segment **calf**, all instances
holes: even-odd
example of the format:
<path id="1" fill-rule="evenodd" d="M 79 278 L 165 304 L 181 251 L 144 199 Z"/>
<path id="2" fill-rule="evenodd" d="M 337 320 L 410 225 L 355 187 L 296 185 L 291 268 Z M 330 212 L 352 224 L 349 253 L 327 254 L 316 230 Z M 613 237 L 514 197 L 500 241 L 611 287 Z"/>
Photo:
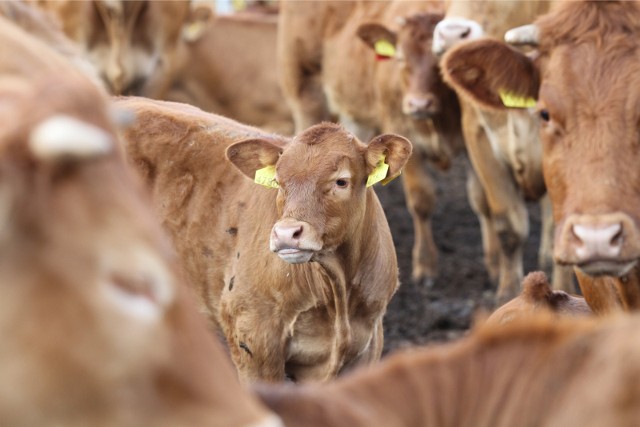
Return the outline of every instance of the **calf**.
<path id="1" fill-rule="evenodd" d="M 544 178 L 551 198 L 556 225 L 554 256 L 558 262 L 575 266 L 580 286 L 589 305 L 596 311 L 607 311 L 619 308 L 632 309 L 640 307 L 640 271 L 636 265 L 640 254 L 640 186 L 635 164 L 638 154 L 635 145 L 638 138 L 638 111 L 634 106 L 639 102 L 640 56 L 640 6 L 634 2 L 568 2 L 538 20 L 535 26 L 509 31 L 505 37 L 514 42 L 534 44 L 540 48 L 531 58 L 496 40 L 481 40 L 464 44 L 450 51 L 443 59 L 446 78 L 458 90 L 486 108 L 505 110 L 500 94 L 523 99 L 537 99 L 536 109 L 541 119 Z"/>
<path id="2" fill-rule="evenodd" d="M 201 299 L 202 308 L 223 331 L 242 380 L 281 381 L 287 376 L 296 380 L 329 379 L 350 366 L 370 363 L 379 359 L 382 347 L 382 319 L 386 306 L 398 285 L 398 271 L 394 247 L 386 218 L 371 185 L 374 181 L 395 178 L 411 153 L 411 144 L 403 137 L 382 134 L 366 145 L 337 125 L 324 123 L 306 130 L 291 140 L 264 132 L 187 105 L 133 98 L 120 100 L 117 105 L 134 111 L 140 120 L 124 133 L 129 160 L 143 175 L 151 189 L 158 214 L 172 237 L 191 282 Z"/>
<path id="3" fill-rule="evenodd" d="M 640 319 L 637 315 L 595 320 L 591 319 L 559 319 L 546 315 L 539 315 L 505 325 L 480 327 L 459 342 L 423 349 L 415 349 L 392 355 L 375 367 L 357 372 L 329 384 L 308 384 L 297 386 L 261 386 L 256 388 L 265 403 L 281 416 L 287 426 L 379 427 L 528 426 L 550 427 L 569 426 L 606 426 L 637 425 L 640 421 L 640 383 L 636 380 L 640 374 Z"/>
<path id="4" fill-rule="evenodd" d="M 534 272 L 528 274 L 524 279 L 522 286 L 522 291 L 520 295 L 495 310 L 487 320 L 488 323 L 503 324 L 510 322 L 522 317 L 531 317 L 541 311 L 549 311 L 561 316 L 588 316 L 593 312 L 582 297 L 572 295 L 560 290 L 552 290 L 547 278 L 543 272 Z"/>
<path id="5" fill-rule="evenodd" d="M 281 426 L 280 422 L 240 388 L 232 366 L 195 311 L 188 287 L 180 286 L 172 250 L 155 219 L 142 184 L 126 164 L 112 124 L 106 97 L 68 60 L 0 16 L 0 225 L 0 328 L 3 342 L 0 348 L 0 417 L 3 426 L 212 426 Z"/>

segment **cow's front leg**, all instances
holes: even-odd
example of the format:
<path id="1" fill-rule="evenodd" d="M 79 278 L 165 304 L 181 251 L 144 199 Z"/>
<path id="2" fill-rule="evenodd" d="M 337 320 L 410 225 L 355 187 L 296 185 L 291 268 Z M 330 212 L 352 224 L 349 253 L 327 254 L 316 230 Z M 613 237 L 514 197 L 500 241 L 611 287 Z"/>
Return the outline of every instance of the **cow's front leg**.
<path id="1" fill-rule="evenodd" d="M 287 335 L 282 317 L 278 315 L 277 311 L 274 306 L 263 300 L 261 301 L 253 296 L 236 294 L 233 298 L 227 298 L 223 296 L 221 308 L 222 327 L 229 347 L 232 359 L 238 371 L 239 377 L 244 383 L 250 383 L 258 381 L 267 382 L 280 382 L 285 380 L 285 350 Z"/>

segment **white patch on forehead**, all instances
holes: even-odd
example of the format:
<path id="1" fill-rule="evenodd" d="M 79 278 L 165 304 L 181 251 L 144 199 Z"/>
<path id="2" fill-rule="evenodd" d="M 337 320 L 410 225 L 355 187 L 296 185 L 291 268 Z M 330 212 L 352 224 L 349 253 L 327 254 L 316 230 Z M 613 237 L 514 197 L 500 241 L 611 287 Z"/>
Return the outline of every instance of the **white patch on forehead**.
<path id="1" fill-rule="evenodd" d="M 112 151 L 114 143 L 112 137 L 105 131 L 95 126 L 66 115 L 55 115 L 37 125 L 31 133 L 28 142 L 32 152 L 39 160 L 53 161 L 65 158 L 72 158 L 79 159 L 92 158 L 108 154 Z"/>

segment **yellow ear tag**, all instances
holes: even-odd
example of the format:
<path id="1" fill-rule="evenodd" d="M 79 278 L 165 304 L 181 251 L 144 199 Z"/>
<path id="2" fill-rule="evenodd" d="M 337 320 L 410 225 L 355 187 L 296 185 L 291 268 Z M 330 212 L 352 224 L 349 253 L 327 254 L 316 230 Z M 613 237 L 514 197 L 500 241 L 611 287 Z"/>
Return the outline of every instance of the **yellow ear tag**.
<path id="1" fill-rule="evenodd" d="M 526 98 L 514 94 L 505 90 L 500 90 L 499 95 L 503 103 L 506 107 L 513 108 L 528 108 L 536 106 L 536 100 L 533 98 Z"/>
<path id="2" fill-rule="evenodd" d="M 367 181 L 366 186 L 369 187 L 385 179 L 389 168 L 389 165 L 384 162 L 385 158 L 383 155 L 375 168 L 369 175 Z"/>
<path id="3" fill-rule="evenodd" d="M 253 181 L 261 185 L 272 188 L 279 188 L 279 184 L 277 182 L 275 178 L 276 170 L 275 165 L 271 165 L 260 169 L 255 172 L 255 177 Z"/>
<path id="4" fill-rule="evenodd" d="M 388 41 L 382 39 L 374 42 L 374 49 L 377 55 L 383 57 L 391 57 L 395 56 L 396 51 L 395 46 Z"/>

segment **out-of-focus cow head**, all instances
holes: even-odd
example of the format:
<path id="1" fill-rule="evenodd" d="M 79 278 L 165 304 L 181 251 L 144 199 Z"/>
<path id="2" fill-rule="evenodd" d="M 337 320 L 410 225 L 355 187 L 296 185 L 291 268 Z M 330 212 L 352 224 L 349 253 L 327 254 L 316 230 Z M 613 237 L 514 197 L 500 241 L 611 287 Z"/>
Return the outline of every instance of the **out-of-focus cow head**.
<path id="1" fill-rule="evenodd" d="M 443 14 L 422 13 L 403 18 L 399 18 L 400 28 L 398 32 L 393 31 L 381 24 L 375 23 L 367 23 L 360 26 L 357 31 L 358 36 L 369 46 L 375 50 L 383 43 L 390 47 L 387 56 L 400 62 L 402 89 L 403 94 L 402 107 L 403 113 L 415 119 L 424 119 L 431 118 L 441 112 L 443 108 L 443 101 L 451 91 L 441 78 L 437 59 L 431 51 L 432 39 L 435 26 L 443 18 Z"/>
<path id="2" fill-rule="evenodd" d="M 40 0 L 37 4 L 54 13 L 61 21 L 64 30 L 70 38 L 77 42 L 94 65 L 98 69 L 110 92 L 117 95 L 136 95 L 154 98 L 161 98 L 165 95 L 182 64 L 183 36 L 190 34 L 190 29 L 209 18 L 209 14 L 201 12 L 209 10 L 202 6 L 192 6 L 189 1 L 109 0 L 81 1 Z"/>
<path id="3" fill-rule="evenodd" d="M 536 107 L 542 122 L 540 134 L 543 144 L 543 168 L 546 184 L 552 200 L 556 229 L 554 256 L 559 262 L 576 265 L 589 275 L 625 275 L 640 259 L 640 173 L 637 165 L 640 160 L 638 145 L 640 138 L 640 6 L 633 2 L 568 2 L 553 12 L 539 19 L 535 25 L 508 32 L 504 37 L 510 41 L 538 45 L 537 55 L 531 58 L 496 40 L 480 40 L 459 45 L 442 58 L 445 77 L 456 89 L 487 108 L 504 109 L 506 104 L 529 104 L 537 100 Z"/>
<path id="4" fill-rule="evenodd" d="M 253 179 L 259 170 L 273 170 L 274 185 L 278 187 L 277 204 L 281 219 L 272 228 L 269 248 L 287 262 L 300 263 L 311 261 L 323 254 L 332 253 L 346 240 L 367 224 L 362 224 L 366 207 L 372 203 L 367 200 L 367 186 L 371 184 L 370 175 L 387 181 L 398 175 L 409 157 L 412 149 L 410 142 L 403 137 L 389 134 L 376 137 L 367 146 L 336 124 L 322 123 L 303 132 L 284 148 L 265 140 L 249 140 L 236 143 L 227 149 L 227 157 L 244 174 Z"/>

